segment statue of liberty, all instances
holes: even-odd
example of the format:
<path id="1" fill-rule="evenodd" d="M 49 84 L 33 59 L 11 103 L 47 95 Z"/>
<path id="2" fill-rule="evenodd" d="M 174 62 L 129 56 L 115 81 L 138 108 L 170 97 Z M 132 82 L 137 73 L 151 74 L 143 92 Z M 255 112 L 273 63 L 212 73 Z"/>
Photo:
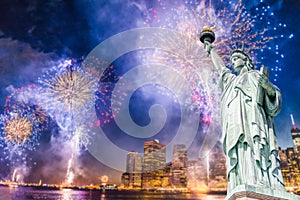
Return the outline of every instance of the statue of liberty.
<path id="1" fill-rule="evenodd" d="M 223 138 L 223 149 L 226 156 L 226 161 L 228 184 L 228 193 L 239 185 L 252 185 L 258 187 L 260 186 L 275 189 L 285 190 L 282 176 L 280 168 L 280 161 L 278 153 L 278 146 L 275 133 L 273 118 L 281 111 L 282 100 L 281 93 L 279 89 L 269 81 L 268 74 L 266 68 L 262 67 L 260 71 L 256 70 L 251 58 L 243 48 L 231 50 L 230 59 L 230 64 L 232 67 L 233 73 L 224 63 L 212 44 L 214 37 L 214 33 L 210 30 L 203 30 L 200 39 L 204 44 L 205 50 L 211 57 L 213 64 L 219 73 L 220 77 L 220 87 L 222 91 L 221 102 L 221 123 Z"/>

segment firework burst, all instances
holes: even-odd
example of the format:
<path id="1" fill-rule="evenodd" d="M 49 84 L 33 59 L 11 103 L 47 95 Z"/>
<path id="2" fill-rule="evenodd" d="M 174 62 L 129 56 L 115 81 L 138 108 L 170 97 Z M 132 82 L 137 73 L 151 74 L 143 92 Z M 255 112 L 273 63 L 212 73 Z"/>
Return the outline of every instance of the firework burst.
<path id="1" fill-rule="evenodd" d="M 2 142 L 7 145 L 6 146 L 12 150 L 12 149 L 17 148 L 26 150 L 34 150 L 34 148 L 38 145 L 39 133 L 40 133 L 39 124 L 34 115 L 26 110 L 22 110 L 18 112 L 20 113 L 11 113 L 3 115 L 1 115 L 1 134 Z"/>
<path id="2" fill-rule="evenodd" d="M 28 152 L 36 150 L 36 148 L 39 144 L 39 140 L 40 136 L 46 128 L 48 128 L 49 119 L 48 115 L 38 104 L 39 95 L 42 93 L 42 90 L 35 85 L 29 85 L 25 87 L 17 88 L 10 87 L 10 91 L 11 93 L 6 99 L 4 107 L 4 114 L 0 118 L 1 133 L 0 136 L 0 145 L 3 149 L 4 160 L 9 163 L 6 164 L 13 166 L 22 164 L 26 166 L 27 160 Z"/>
<path id="3" fill-rule="evenodd" d="M 32 133 L 33 125 L 26 117 L 19 117 L 9 120 L 8 119 L 4 128 L 5 136 L 8 142 L 14 143 L 17 144 L 23 144 L 27 141 L 28 141 Z"/>
<path id="4" fill-rule="evenodd" d="M 78 64 L 71 60 L 65 60 L 65 61 L 47 71 L 43 76 L 39 78 L 39 82 L 42 86 L 44 92 L 40 99 L 40 106 L 49 113 L 50 116 L 54 119 L 61 129 L 68 130 L 73 133 L 77 126 L 79 126 L 89 120 L 89 113 L 94 112 L 95 98 L 95 93 L 97 90 L 97 82 L 98 78 L 82 69 Z"/>
<path id="5" fill-rule="evenodd" d="M 34 115 L 26 110 L 21 110 L 17 113 L 11 112 L 0 116 L 0 124 L 1 128 L 0 141 L 0 145 L 3 150 L 3 161 L 7 162 L 7 165 L 17 166 L 21 164 L 26 165 L 27 161 L 28 152 L 37 150 L 35 149 L 39 144 L 40 131 L 39 124 Z"/>
<path id="6" fill-rule="evenodd" d="M 16 114 L 21 115 L 25 113 L 31 114 L 31 115 L 37 123 L 40 131 L 46 129 L 48 124 L 49 120 L 48 114 L 46 112 L 39 104 L 40 95 L 43 94 L 43 90 L 35 85 L 27 85 L 29 86 L 18 88 L 19 89 L 12 88 L 12 92 L 6 99 L 5 105 L 4 106 L 5 110 L 5 114 L 14 113 L 18 113 Z"/>
<path id="7" fill-rule="evenodd" d="M 68 110 L 69 112 L 75 110 L 79 110 L 84 107 L 86 107 L 89 102 L 93 100 L 94 94 L 93 85 L 95 84 L 95 80 L 91 80 L 86 76 L 78 69 L 73 69 L 69 68 L 64 72 L 53 77 L 49 80 L 45 80 L 45 85 L 48 86 L 48 95 L 54 99 L 55 99 L 64 105 L 64 108 Z"/>
<path id="8" fill-rule="evenodd" d="M 189 60 L 186 54 L 190 56 L 191 51 L 187 51 L 189 46 L 198 41 L 198 36 L 202 28 L 207 25 L 215 27 L 216 37 L 215 44 L 218 48 L 219 53 L 224 60 L 228 61 L 226 55 L 230 54 L 228 48 L 239 48 L 244 44 L 245 50 L 250 51 L 254 61 L 257 65 L 265 62 L 266 58 L 275 55 L 278 59 L 268 61 L 270 68 L 273 72 L 273 79 L 275 82 L 281 69 L 280 64 L 284 57 L 284 54 L 280 50 L 281 41 L 290 38 L 286 30 L 286 24 L 280 22 L 275 18 L 273 4 L 262 1 L 255 6 L 245 6 L 245 3 L 241 0 L 215 2 L 210 0 L 198 1 L 200 0 L 184 1 L 177 0 L 171 4 L 165 1 L 161 1 L 153 2 L 147 11 L 145 22 L 146 25 L 166 28 L 174 30 L 194 40 L 189 43 L 184 45 L 183 52 L 177 52 L 184 57 L 187 62 Z M 208 60 L 200 55 L 202 54 L 197 54 L 197 58 L 201 57 L 202 63 Z M 180 45 L 183 43 L 176 39 L 176 45 Z M 185 54 L 184 51 L 189 53 Z"/>

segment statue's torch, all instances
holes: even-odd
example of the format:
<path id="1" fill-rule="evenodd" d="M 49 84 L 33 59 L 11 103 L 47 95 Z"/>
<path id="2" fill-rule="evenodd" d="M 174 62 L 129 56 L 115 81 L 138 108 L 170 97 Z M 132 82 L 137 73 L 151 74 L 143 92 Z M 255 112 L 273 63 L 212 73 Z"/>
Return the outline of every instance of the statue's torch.
<path id="1" fill-rule="evenodd" d="M 206 26 L 204 26 L 200 34 L 200 40 L 202 43 L 206 42 L 213 43 L 215 40 L 215 35 L 213 31 L 214 27 Z"/>

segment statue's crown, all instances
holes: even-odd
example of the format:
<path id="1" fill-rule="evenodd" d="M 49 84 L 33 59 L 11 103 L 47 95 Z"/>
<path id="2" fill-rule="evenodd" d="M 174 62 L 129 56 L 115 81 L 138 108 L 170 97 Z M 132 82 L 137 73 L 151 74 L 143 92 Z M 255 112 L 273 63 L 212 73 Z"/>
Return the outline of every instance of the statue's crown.
<path id="1" fill-rule="evenodd" d="M 249 56 L 248 52 L 246 52 L 240 49 L 235 49 L 231 51 L 230 56 L 230 57 L 234 54 L 241 54 L 245 56 L 250 60 L 252 61 L 251 57 Z"/>
<path id="2" fill-rule="evenodd" d="M 241 48 L 236 47 L 239 45 L 235 44 L 232 46 L 235 48 L 231 49 L 232 48 L 228 47 L 230 51 L 230 57 L 234 54 L 241 54 L 245 56 L 252 62 L 252 60 L 250 56 L 249 55 L 249 51 L 246 51 L 244 47 L 244 44 L 242 44 Z"/>
<path id="3" fill-rule="evenodd" d="M 252 67 L 253 69 L 254 67 L 254 65 L 252 60 L 249 54 L 249 51 L 245 51 L 244 46 L 244 44 L 241 45 L 243 46 L 239 49 L 238 47 L 237 49 L 237 45 L 234 45 L 235 48 L 233 49 L 229 48 L 230 50 L 230 54 L 229 59 L 235 54 L 241 54 L 245 56 L 248 60 L 250 64 Z"/>

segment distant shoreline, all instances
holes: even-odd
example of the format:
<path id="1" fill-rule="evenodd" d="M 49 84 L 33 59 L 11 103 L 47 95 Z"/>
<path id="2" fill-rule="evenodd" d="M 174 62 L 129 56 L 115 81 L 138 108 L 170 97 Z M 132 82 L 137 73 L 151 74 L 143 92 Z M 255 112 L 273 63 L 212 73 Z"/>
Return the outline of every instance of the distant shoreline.
<path id="1" fill-rule="evenodd" d="M 26 188 L 31 188 L 37 190 L 58 190 L 69 189 L 74 190 L 89 191 L 93 191 L 106 192 L 110 193 L 111 192 L 136 193 L 155 194 L 166 194 L 170 193 L 171 194 L 182 193 L 201 194 L 209 194 L 226 195 L 227 191 L 225 190 L 216 191 L 212 191 L 212 190 L 204 192 L 205 191 L 187 191 L 189 190 L 184 191 L 173 189 L 175 190 L 165 189 L 167 190 L 155 189 L 104 189 L 100 189 L 90 188 L 75 186 L 66 187 L 52 186 L 47 186 L 39 185 L 41 186 L 23 185 L 17 185 L 13 184 L 13 185 L 0 184 L 0 187 L 8 187 L 19 188 L 17 187 Z"/>

